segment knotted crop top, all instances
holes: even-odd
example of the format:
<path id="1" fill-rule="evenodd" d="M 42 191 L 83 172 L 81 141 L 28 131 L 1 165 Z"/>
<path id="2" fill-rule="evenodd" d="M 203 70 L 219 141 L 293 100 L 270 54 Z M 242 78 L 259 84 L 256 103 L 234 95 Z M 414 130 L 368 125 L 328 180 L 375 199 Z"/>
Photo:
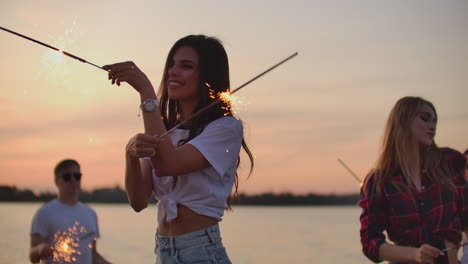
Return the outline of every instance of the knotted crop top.
<path id="1" fill-rule="evenodd" d="M 181 204 L 189 208 L 198 214 L 212 217 L 220 221 L 227 206 L 227 199 L 231 192 L 234 183 L 237 166 L 237 162 L 243 137 L 243 126 L 241 121 L 234 117 L 228 116 L 213 121 L 206 126 L 202 133 L 186 143 L 192 145 L 197 148 L 210 164 L 207 168 L 181 175 L 178 176 L 177 183 L 173 189 L 174 176 L 165 176 L 161 177 L 157 176 L 157 170 L 153 169 L 152 173 L 154 193 L 158 201 L 158 223 L 163 222 L 165 215 L 167 222 L 177 217 L 177 204 Z M 188 137 L 189 130 L 183 129 L 177 129 L 170 133 L 171 142 L 176 146 L 180 140 Z"/>

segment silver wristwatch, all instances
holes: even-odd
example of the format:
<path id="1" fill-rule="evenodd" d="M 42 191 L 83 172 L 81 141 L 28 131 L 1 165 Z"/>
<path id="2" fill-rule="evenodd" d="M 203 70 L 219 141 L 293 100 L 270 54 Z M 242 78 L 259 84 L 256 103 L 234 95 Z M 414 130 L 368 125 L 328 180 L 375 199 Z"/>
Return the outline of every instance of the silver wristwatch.
<path id="1" fill-rule="evenodd" d="M 157 99 L 149 98 L 151 99 L 147 99 L 140 105 L 140 109 L 145 112 L 152 112 L 157 108 L 159 107 L 159 101 Z"/>

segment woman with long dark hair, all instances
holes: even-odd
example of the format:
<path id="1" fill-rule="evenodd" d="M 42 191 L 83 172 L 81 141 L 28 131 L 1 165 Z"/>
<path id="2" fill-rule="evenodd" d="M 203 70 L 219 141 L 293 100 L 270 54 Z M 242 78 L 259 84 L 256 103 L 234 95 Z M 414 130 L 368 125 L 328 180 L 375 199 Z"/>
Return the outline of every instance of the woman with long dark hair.
<path id="1" fill-rule="evenodd" d="M 434 140 L 438 118 L 433 104 L 419 97 L 404 97 L 399 100 L 393 108 L 387 122 L 383 140 L 382 151 L 375 167 L 366 178 L 361 193 L 359 204 L 362 208 L 360 233 L 363 252 L 369 259 L 375 262 L 387 260 L 393 263 L 458 263 L 457 253 L 461 238 L 461 231 L 468 226 L 468 190 L 464 178 L 464 158 L 462 154 L 452 149 L 438 147 Z M 384 230 L 393 244 L 387 243 Z"/>
<path id="2" fill-rule="evenodd" d="M 230 207 L 230 196 L 237 193 L 238 180 L 237 171 L 240 162 L 239 153 L 242 145 L 251 162 L 251 173 L 253 166 L 253 157 L 244 140 L 242 122 L 232 114 L 229 102 L 221 102 L 205 111 L 162 139 L 158 137 L 189 117 L 195 112 L 213 102 L 220 93 L 229 92 L 230 86 L 228 58 L 223 46 L 217 39 L 201 35 L 189 35 L 177 41 L 169 51 L 157 97 L 148 77 L 132 62 L 124 62 L 105 66 L 113 83 L 127 82 L 140 94 L 145 133 L 139 134 L 130 139 L 126 149 L 126 170 L 125 183 L 129 203 L 137 213 L 147 207 L 153 192 L 158 201 L 158 223 L 155 252 L 157 256 L 157 263 L 230 263 L 221 239 L 218 223 L 222 218 L 225 209 Z"/>

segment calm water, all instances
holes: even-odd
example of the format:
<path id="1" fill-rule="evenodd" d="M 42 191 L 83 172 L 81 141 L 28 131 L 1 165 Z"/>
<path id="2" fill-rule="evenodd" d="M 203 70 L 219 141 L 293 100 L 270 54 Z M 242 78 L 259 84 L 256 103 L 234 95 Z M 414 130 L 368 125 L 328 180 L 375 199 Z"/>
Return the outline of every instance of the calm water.
<path id="1" fill-rule="evenodd" d="M 220 225 L 224 244 L 233 263 L 340 263 L 354 264 L 371 263 L 361 253 L 359 238 L 359 219 L 360 209 L 355 207 L 251 207 L 236 206 L 233 212 L 227 212 Z M 98 214 L 101 236 L 97 244 L 98 251 L 109 260 L 114 263 L 154 263 L 155 259 L 153 254 L 154 240 L 154 235 L 156 228 L 156 206 L 152 206 L 139 213 L 134 213 L 128 205 L 91 204 Z M 0 263 L 28 263 L 29 237 L 30 224 L 35 211 L 40 207 L 41 203 L 0 203 L 1 216 L 0 221 L 0 232 L 3 236 L 0 240 Z"/>

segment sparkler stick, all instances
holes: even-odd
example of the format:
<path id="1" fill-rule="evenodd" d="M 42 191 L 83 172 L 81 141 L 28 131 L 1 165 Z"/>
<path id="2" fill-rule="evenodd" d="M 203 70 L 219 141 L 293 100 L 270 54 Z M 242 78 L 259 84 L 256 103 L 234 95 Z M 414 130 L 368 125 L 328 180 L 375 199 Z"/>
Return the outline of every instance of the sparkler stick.
<path id="1" fill-rule="evenodd" d="M 26 36 L 10 30 L 2 27 L 0 27 L 0 29 L 26 39 L 54 50 L 72 58 L 81 61 L 79 62 L 87 63 L 98 68 L 103 70 L 107 72 L 106 70 L 101 67 L 97 65 L 87 61 L 79 57 L 65 51 L 61 50 L 57 48 L 47 44 L 31 38 Z"/>
<path id="2" fill-rule="evenodd" d="M 360 184 L 362 187 L 362 183 L 363 183 L 361 179 L 347 166 L 346 167 L 345 163 L 340 159 L 337 160 L 342 164 L 344 168 L 348 170 L 351 174 Z"/>
<path id="3" fill-rule="evenodd" d="M 81 241 L 89 237 L 94 235 L 94 232 L 89 232 L 91 233 L 88 233 L 78 238 L 78 241 Z"/>
<path id="4" fill-rule="evenodd" d="M 216 100 L 202 108 L 198 111 L 193 114 L 166 132 L 159 136 L 161 138 L 172 132 L 174 130 L 186 123 L 203 112 L 212 107 L 223 101 L 224 98 L 217 98 Z M 259 78 L 280 65 L 294 57 L 299 54 L 296 51 L 295 53 L 284 59 L 271 67 L 240 86 L 229 93 L 232 94 L 238 91 L 243 88 L 247 85 Z M 226 96 L 225 94 L 224 97 Z"/>
<path id="5" fill-rule="evenodd" d="M 458 245 L 452 247 L 446 248 L 440 251 L 443 253 L 448 251 L 449 250 L 458 249 L 460 247 L 464 247 L 462 246 L 468 245 L 468 241 L 466 241 Z"/>

